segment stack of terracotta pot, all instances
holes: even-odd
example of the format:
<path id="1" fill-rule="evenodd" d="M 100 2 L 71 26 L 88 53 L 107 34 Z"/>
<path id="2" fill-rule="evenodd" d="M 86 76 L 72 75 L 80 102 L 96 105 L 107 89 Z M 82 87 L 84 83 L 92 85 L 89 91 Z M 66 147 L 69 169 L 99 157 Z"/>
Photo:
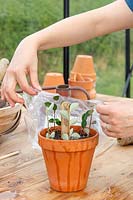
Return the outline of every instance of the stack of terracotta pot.
<path id="1" fill-rule="evenodd" d="M 96 73 L 94 68 L 93 57 L 88 55 L 78 55 L 76 58 L 74 65 L 70 73 L 70 77 L 68 81 L 70 87 L 71 86 L 76 86 L 84 88 L 89 94 L 90 95 L 90 99 L 94 99 L 96 96 L 96 92 L 95 88 L 96 84 Z M 85 100 L 86 98 L 85 94 L 79 91 L 73 91 L 71 94 L 72 97 L 75 98 L 81 99 Z"/>

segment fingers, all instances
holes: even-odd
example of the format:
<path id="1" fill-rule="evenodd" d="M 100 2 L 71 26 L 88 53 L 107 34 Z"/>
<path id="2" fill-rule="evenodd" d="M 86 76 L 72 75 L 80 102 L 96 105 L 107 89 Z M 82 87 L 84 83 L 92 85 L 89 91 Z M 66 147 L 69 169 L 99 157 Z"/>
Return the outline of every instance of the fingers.
<path id="1" fill-rule="evenodd" d="M 37 70 L 37 66 L 30 68 L 30 79 L 32 87 L 38 90 L 41 90 L 41 87 L 38 80 Z"/>
<path id="2" fill-rule="evenodd" d="M 121 131 L 120 127 L 119 126 L 115 126 L 111 124 L 103 122 L 102 120 L 101 122 L 101 126 L 103 130 L 107 130 L 111 132 L 115 132 L 120 133 Z"/>
<path id="3" fill-rule="evenodd" d="M 12 107 L 13 106 L 14 106 L 16 102 L 24 104 L 24 100 L 17 95 L 16 92 L 16 87 L 17 81 L 19 85 L 23 91 L 31 95 L 36 95 L 37 93 L 28 83 L 26 76 L 26 73 L 24 71 L 20 70 L 14 73 L 11 69 L 11 72 L 9 69 L 9 71 L 7 70 L 6 74 L 3 81 L 2 86 L 1 93 L 2 99 L 6 99 Z"/>
<path id="4" fill-rule="evenodd" d="M 108 115 L 100 115 L 101 122 L 102 121 L 105 123 L 109 124 L 110 123 L 110 119 Z"/>
<path id="5" fill-rule="evenodd" d="M 109 113 L 109 105 L 108 104 L 106 105 L 102 104 L 98 104 L 96 108 L 97 112 L 104 115 L 108 115 Z"/>
<path id="6" fill-rule="evenodd" d="M 14 107 L 15 105 L 15 101 L 13 101 L 5 92 L 5 99 L 7 100 L 11 107 Z M 18 99 L 18 101 L 19 101 L 19 100 Z"/>
<path id="7" fill-rule="evenodd" d="M 101 126 L 103 131 L 107 136 L 117 138 L 131 137 L 133 132 L 133 126 L 131 127 L 119 126 L 118 124 L 117 126 L 115 125 L 109 124 L 102 121 L 101 122 Z"/>
<path id="8" fill-rule="evenodd" d="M 1 96 L 3 100 L 7 100 L 11 106 L 14 106 L 16 102 L 21 103 L 23 104 L 24 102 L 24 100 L 17 95 L 15 91 L 16 87 L 16 81 L 13 76 L 10 76 L 10 79 L 9 79 L 7 74 L 4 78 L 4 79 L 2 83 L 1 92 Z M 9 80 L 9 84 L 8 82 Z"/>
<path id="9" fill-rule="evenodd" d="M 120 137 L 121 133 L 121 131 L 118 123 L 118 119 L 113 117 L 112 114 L 112 109 L 111 104 L 107 104 L 109 103 L 105 104 L 101 104 L 97 105 L 97 108 L 96 109 L 99 114 L 100 114 L 101 126 L 103 131 L 107 136 L 116 138 Z"/>
<path id="10" fill-rule="evenodd" d="M 19 71 L 17 74 L 16 79 L 19 85 L 23 91 L 31 95 L 36 95 L 37 93 L 28 83 L 26 76 L 26 73 L 23 71 Z"/>
<path id="11" fill-rule="evenodd" d="M 122 135 L 119 128 L 116 127 L 112 125 L 108 124 L 105 123 L 101 121 L 101 126 L 103 131 L 107 136 L 117 138 L 122 137 Z"/>

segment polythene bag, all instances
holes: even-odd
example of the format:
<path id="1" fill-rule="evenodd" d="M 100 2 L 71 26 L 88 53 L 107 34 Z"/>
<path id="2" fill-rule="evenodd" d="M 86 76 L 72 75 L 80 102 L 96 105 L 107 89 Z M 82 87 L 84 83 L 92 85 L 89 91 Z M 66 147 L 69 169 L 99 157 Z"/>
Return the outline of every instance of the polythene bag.
<path id="1" fill-rule="evenodd" d="M 100 133 L 102 133 L 102 130 L 100 124 L 99 116 L 95 109 L 96 104 L 102 102 L 95 100 L 89 100 L 83 101 L 81 100 L 68 97 L 61 96 L 58 94 L 55 94 L 42 91 L 43 92 L 39 92 L 38 95 L 32 97 L 26 94 L 24 94 L 25 103 L 27 110 L 27 112 L 25 116 L 25 122 L 27 127 L 28 133 L 32 142 L 32 147 L 37 149 L 39 148 L 38 141 L 38 134 L 43 128 L 47 127 L 46 111 L 45 106 L 45 102 L 54 102 L 54 101 L 53 97 L 58 95 L 59 96 L 59 100 L 55 102 L 57 106 L 56 117 L 56 118 L 60 118 L 60 114 L 59 107 L 62 101 L 66 101 L 72 103 L 72 102 L 76 102 L 80 104 L 79 105 L 77 109 L 73 112 L 71 112 L 71 118 L 76 118 L 76 124 L 80 124 L 81 122 L 82 114 L 86 112 L 88 110 L 94 108 L 94 111 L 92 117 L 92 123 L 91 127 L 98 131 Z M 52 118 L 53 114 L 51 111 L 51 116 Z"/>

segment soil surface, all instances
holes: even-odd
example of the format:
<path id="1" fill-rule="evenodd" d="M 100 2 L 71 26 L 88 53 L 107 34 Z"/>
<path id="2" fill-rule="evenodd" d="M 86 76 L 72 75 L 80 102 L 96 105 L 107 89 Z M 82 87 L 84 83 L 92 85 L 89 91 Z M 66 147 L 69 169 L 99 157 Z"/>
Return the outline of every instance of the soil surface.
<path id="1" fill-rule="evenodd" d="M 88 134 L 84 132 L 82 128 L 81 128 L 80 132 L 79 135 L 80 133 L 80 138 L 78 139 L 85 139 L 89 137 L 93 137 L 92 136 L 91 134 L 90 133 L 88 137 Z M 55 137 L 52 139 L 61 140 L 62 140 L 61 135 L 61 131 L 59 130 L 55 130 Z M 71 137 L 70 140 L 73 140 Z M 49 131 L 51 132 L 54 130 L 50 131 L 52 130 Z"/>

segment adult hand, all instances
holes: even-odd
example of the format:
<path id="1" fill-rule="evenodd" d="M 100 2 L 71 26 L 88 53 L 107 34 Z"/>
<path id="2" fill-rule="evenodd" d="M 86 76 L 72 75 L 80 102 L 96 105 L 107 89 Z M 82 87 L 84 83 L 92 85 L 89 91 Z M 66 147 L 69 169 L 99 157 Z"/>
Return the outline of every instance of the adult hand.
<path id="1" fill-rule="evenodd" d="M 133 101 L 132 101 L 124 100 L 126 101 L 112 102 L 106 102 L 103 104 L 101 104 L 97 105 L 96 109 L 99 114 L 100 114 L 101 124 L 103 130 L 105 134 L 111 137 L 120 138 L 128 137 L 133 136 Z"/>
<path id="2" fill-rule="evenodd" d="M 37 70 L 37 65 L 38 61 L 37 54 L 37 48 L 33 41 L 28 37 L 23 40 L 22 41 L 17 48 L 7 70 L 4 78 L 2 84 L 1 91 L 1 95 L 2 99 L 4 99 L 8 101 L 11 106 L 14 106 L 16 102 L 23 103 L 24 103 L 24 100 L 17 95 L 16 92 L 16 87 L 17 83 L 18 83 L 21 89 L 25 92 L 31 95 L 36 95 L 37 93 L 38 92 L 34 89 L 40 90 L 41 88 L 38 81 Z M 29 78 L 29 83 L 27 80 L 27 75 Z"/>

